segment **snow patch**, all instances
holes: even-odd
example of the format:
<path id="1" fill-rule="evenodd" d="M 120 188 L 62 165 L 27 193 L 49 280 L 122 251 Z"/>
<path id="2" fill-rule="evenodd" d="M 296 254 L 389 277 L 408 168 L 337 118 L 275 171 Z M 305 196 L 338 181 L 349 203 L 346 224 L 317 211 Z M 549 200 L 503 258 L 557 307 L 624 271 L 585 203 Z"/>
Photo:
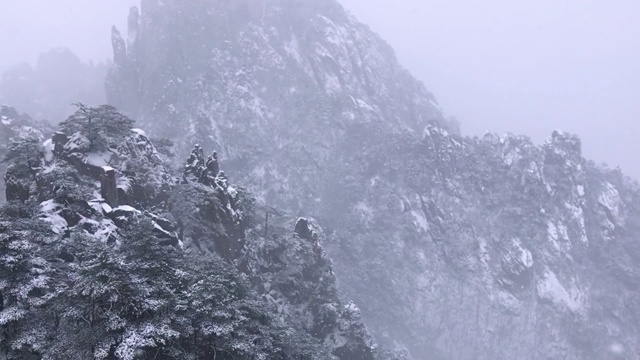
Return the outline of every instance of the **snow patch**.
<path id="1" fill-rule="evenodd" d="M 351 302 L 350 302 L 344 306 L 345 310 L 349 311 L 351 313 L 360 314 L 360 310 L 355 303 Z"/>
<path id="2" fill-rule="evenodd" d="M 230 186 L 228 186 L 227 191 L 230 197 L 234 199 L 237 197 L 238 193 L 238 192 L 234 187 Z"/>
<path id="3" fill-rule="evenodd" d="M 137 128 L 132 129 L 130 130 L 138 135 L 143 136 L 147 137 L 145 136 L 147 136 L 145 131 L 142 130 Z"/>
<path id="4" fill-rule="evenodd" d="M 420 229 L 425 232 L 429 232 L 429 225 L 427 220 L 424 214 L 415 210 L 412 210 L 411 213 L 413 215 L 414 219 L 414 225 Z"/>
<path id="5" fill-rule="evenodd" d="M 514 239 L 514 246 L 518 249 L 519 253 L 519 261 L 527 268 L 531 268 L 533 265 L 533 257 L 531 252 L 527 249 L 523 248 L 520 240 L 518 239 Z"/>
<path id="6" fill-rule="evenodd" d="M 88 149 L 91 143 L 89 139 L 85 136 L 80 133 L 74 133 L 69 140 L 64 146 L 65 151 L 70 153 L 87 148 Z"/>
<path id="7" fill-rule="evenodd" d="M 130 212 L 138 214 L 140 214 L 142 213 L 138 210 L 130 206 L 126 205 L 122 205 L 113 209 L 114 213 L 116 211 Z"/>
<path id="8" fill-rule="evenodd" d="M 122 176 L 121 176 L 117 178 L 117 182 L 116 186 L 118 189 L 122 189 L 125 193 L 128 193 L 131 189 L 131 181 L 128 177 Z"/>
<path id="9" fill-rule="evenodd" d="M 176 237 L 174 234 L 172 234 L 163 228 L 158 224 L 154 221 L 152 222 L 155 229 L 161 232 L 167 236 L 171 238 Z"/>
<path id="10" fill-rule="evenodd" d="M 60 214 L 62 210 L 62 206 L 53 200 L 49 200 L 40 204 L 40 216 L 42 220 L 48 222 L 52 225 L 52 229 L 57 235 L 63 234 L 68 227 L 68 223 Z"/>
<path id="11" fill-rule="evenodd" d="M 106 152 L 96 153 L 91 153 L 87 154 L 84 160 L 85 165 L 86 164 L 91 165 L 98 167 L 104 167 L 108 166 L 112 156 L 112 152 L 104 151 Z"/>
<path id="12" fill-rule="evenodd" d="M 561 284 L 556 275 L 556 274 L 548 269 L 546 269 L 545 273 L 537 285 L 537 291 L 540 298 L 548 300 L 555 304 L 565 306 L 570 310 L 576 312 L 582 309 L 583 303 L 583 294 L 578 289 L 573 286 L 568 290 Z"/>
<path id="13" fill-rule="evenodd" d="M 356 101 L 357 106 L 363 109 L 367 110 L 371 112 L 376 112 L 376 111 L 373 107 L 363 100 L 359 99 L 354 100 Z"/>
<path id="14" fill-rule="evenodd" d="M 113 211 L 113 209 L 108 203 L 104 202 L 100 204 L 100 206 L 104 213 L 109 213 Z"/>
<path id="15" fill-rule="evenodd" d="M 49 163 L 53 160 L 54 156 L 53 151 L 55 147 L 55 145 L 52 140 L 53 139 L 48 139 L 43 143 L 42 147 L 44 151 L 45 160 L 48 164 Z"/>
<path id="16" fill-rule="evenodd" d="M 561 250 L 558 242 L 559 237 L 558 230 L 555 224 L 550 220 L 548 220 L 547 225 L 548 240 L 551 241 L 554 246 L 557 250 Z"/>
<path id="17" fill-rule="evenodd" d="M 300 54 L 299 50 L 299 46 L 297 38 L 294 36 L 292 36 L 291 40 L 287 43 L 284 44 L 284 49 L 290 57 L 292 57 L 297 63 L 302 64 L 302 57 Z"/>
<path id="18" fill-rule="evenodd" d="M 114 234 L 118 229 L 118 227 L 109 219 L 104 219 L 100 221 L 99 230 L 93 235 L 96 237 L 101 241 L 103 242 L 107 242 L 113 233 Z"/>
<path id="19" fill-rule="evenodd" d="M 616 223 L 620 224 L 620 208 L 622 202 L 619 193 L 615 187 L 611 183 L 605 182 L 604 186 L 605 188 L 598 198 L 598 202 L 607 209 L 613 218 Z"/>

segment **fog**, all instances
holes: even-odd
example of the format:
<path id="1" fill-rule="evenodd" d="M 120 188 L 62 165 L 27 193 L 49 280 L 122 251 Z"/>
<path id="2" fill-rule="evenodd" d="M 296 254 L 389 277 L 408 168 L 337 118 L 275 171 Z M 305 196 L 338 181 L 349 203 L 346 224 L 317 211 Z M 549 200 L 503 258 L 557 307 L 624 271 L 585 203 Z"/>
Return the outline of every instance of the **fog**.
<path id="1" fill-rule="evenodd" d="M 54 1 L 42 0 L 0 0 L 0 42 L 3 46 L 3 54 L 0 58 L 0 66 L 1 70 L 20 62 L 27 61 L 33 63 L 36 59 L 38 54 L 54 47 L 68 47 L 84 60 L 103 61 L 111 57 L 110 29 L 114 24 L 121 28 L 125 26 L 129 7 L 138 4 L 140 0 L 58 0 Z"/>
<path id="2" fill-rule="evenodd" d="M 640 167 L 635 162 L 634 155 L 640 151 L 640 142 L 635 140 L 640 128 L 640 36 L 640 3 L 633 0 L 616 0 L 605 2 L 598 0 L 524 0 L 515 2 L 506 0 L 434 0 L 424 1 L 342 0 L 344 6 L 395 47 L 400 61 L 433 92 L 447 114 L 458 119 L 465 134 L 481 135 L 488 130 L 500 133 L 511 132 L 529 135 L 537 142 L 544 141 L 555 128 L 580 134 L 586 157 L 621 167 L 630 175 L 640 179 Z M 3 55 L 0 59 L 0 71 L 22 61 L 34 62 L 39 53 L 53 47 L 67 47 L 86 60 L 101 61 L 111 56 L 109 29 L 113 23 L 123 30 L 129 6 L 138 2 L 133 0 L 22 0 L 0 0 L 0 42 L 3 46 Z"/>

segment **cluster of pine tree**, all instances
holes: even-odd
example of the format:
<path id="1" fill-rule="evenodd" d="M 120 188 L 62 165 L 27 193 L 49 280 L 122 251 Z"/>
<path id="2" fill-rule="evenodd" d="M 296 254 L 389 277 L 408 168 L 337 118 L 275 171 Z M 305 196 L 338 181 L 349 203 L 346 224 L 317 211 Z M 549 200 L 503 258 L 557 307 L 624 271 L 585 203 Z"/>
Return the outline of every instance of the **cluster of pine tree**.
<path id="1" fill-rule="evenodd" d="M 37 136 L 25 136 L 10 146 L 3 161 L 9 165 L 5 176 L 8 202 L 0 207 L 0 359 L 363 359 L 379 359 L 399 356 L 375 349 L 354 305 L 340 306 L 330 265 L 317 244 L 281 228 L 256 225 L 254 202 L 244 191 L 235 189 L 225 178 L 206 186 L 196 180 L 171 177 L 161 154 L 141 130 L 132 130 L 133 122 L 111 107 L 81 108 L 61 125 L 50 141 Z M 104 199 L 104 175 L 110 171 L 116 174 L 117 196 L 111 200 Z"/>

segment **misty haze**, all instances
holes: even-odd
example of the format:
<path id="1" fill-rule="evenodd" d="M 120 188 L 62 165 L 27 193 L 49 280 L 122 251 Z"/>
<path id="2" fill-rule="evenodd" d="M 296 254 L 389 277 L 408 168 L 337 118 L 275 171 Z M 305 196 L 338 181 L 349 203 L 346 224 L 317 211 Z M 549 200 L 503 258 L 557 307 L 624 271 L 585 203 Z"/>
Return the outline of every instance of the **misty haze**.
<path id="1" fill-rule="evenodd" d="M 628 0 L 506 1 L 382 0 L 0 0 L 0 146 L 2 181 L 0 185 L 0 360 L 80 359 L 484 360 L 577 360 L 640 359 L 640 165 L 636 163 L 640 114 L 640 2 Z"/>

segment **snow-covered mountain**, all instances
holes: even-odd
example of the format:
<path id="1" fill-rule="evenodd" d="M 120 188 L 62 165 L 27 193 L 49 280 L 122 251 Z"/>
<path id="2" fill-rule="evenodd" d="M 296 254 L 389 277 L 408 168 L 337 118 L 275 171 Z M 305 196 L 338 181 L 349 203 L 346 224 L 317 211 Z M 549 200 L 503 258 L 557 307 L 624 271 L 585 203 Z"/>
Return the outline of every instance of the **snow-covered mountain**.
<path id="1" fill-rule="evenodd" d="M 180 1 L 143 0 L 141 11 L 132 9 L 126 41 L 115 28 L 112 35 L 115 61 L 107 80 L 108 101 L 139 120 L 152 135 L 176 140 L 178 154 L 186 154 L 196 142 L 217 150 L 228 172 L 267 204 L 290 212 L 315 216 L 328 234 L 324 246 L 329 250 L 343 298 L 356 301 L 377 342 L 408 349 L 415 359 L 639 359 L 638 326 L 640 322 L 638 220 L 638 186 L 618 172 L 597 166 L 582 157 L 579 139 L 557 131 L 547 143 L 538 146 L 522 136 L 489 134 L 482 139 L 459 137 L 456 125 L 445 120 L 432 95 L 399 64 L 389 46 L 332 0 Z"/>

